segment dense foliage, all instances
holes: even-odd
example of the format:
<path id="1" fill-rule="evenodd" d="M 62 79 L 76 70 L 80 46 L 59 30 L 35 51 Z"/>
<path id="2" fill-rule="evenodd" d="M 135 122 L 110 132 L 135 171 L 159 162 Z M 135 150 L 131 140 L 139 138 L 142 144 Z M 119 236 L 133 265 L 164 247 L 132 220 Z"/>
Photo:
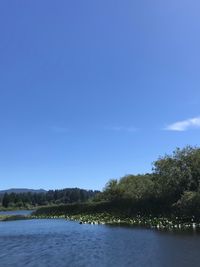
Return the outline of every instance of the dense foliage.
<path id="1" fill-rule="evenodd" d="M 41 215 L 47 214 L 49 215 L 76 214 L 89 214 L 106 212 L 121 215 L 130 216 L 134 216 L 139 214 L 143 216 L 173 216 L 175 219 L 177 215 L 183 219 L 192 218 L 200 219 L 200 148 L 188 146 L 182 149 L 176 149 L 172 154 L 161 157 L 153 163 L 152 174 L 136 175 L 127 175 L 118 180 L 114 179 L 110 180 L 106 185 L 103 191 L 95 195 L 92 202 L 82 204 L 62 205 L 40 209 L 36 212 Z"/>
<path id="2" fill-rule="evenodd" d="M 127 175 L 119 180 L 110 180 L 101 195 L 98 195 L 98 200 L 115 201 L 119 201 L 128 203 L 127 206 L 129 206 L 131 211 L 143 213 L 170 214 L 182 214 L 190 216 L 200 216 L 200 148 L 188 146 L 182 149 L 177 148 L 172 155 L 165 155 L 153 163 L 153 170 L 151 174 L 139 175 Z"/>
<path id="3" fill-rule="evenodd" d="M 86 201 L 95 196 L 98 192 L 98 191 L 87 190 L 76 188 L 67 188 L 69 189 L 57 190 L 50 190 L 46 192 L 38 193 L 27 192 L 23 193 L 7 193 L 3 194 L 0 198 L 2 206 L 6 208 L 30 208 L 38 206 L 57 204 L 78 202 L 82 202 Z"/>

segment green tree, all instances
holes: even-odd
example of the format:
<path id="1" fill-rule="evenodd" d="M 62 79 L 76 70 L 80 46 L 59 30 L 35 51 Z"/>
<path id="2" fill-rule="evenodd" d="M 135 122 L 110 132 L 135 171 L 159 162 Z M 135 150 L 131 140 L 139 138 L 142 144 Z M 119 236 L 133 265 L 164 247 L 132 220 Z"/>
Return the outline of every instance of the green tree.
<path id="1" fill-rule="evenodd" d="M 194 216 L 199 218 L 200 216 L 200 193 L 198 192 L 189 191 L 185 191 L 181 198 L 174 206 L 178 213 L 182 216 Z"/>
<path id="2" fill-rule="evenodd" d="M 188 190 L 196 191 L 199 189 L 200 181 L 200 149 L 198 148 L 188 146 L 182 149 L 177 148 L 172 155 L 166 155 L 160 158 L 154 162 L 154 169 L 153 167 L 154 175 L 155 187 L 154 189 L 157 196 L 161 198 L 165 198 L 165 200 L 172 203 L 177 201 L 180 198 L 184 191 L 190 191 Z"/>
<path id="3" fill-rule="evenodd" d="M 123 198 L 125 198 L 135 200 L 140 200 L 148 198 L 152 195 L 153 187 L 153 182 L 151 178 L 151 175 L 147 174 L 145 175 L 128 175 L 121 178 L 118 184 L 119 190 L 120 188 L 120 192 L 123 192 Z"/>
<path id="4" fill-rule="evenodd" d="M 7 208 L 9 205 L 10 199 L 9 201 L 9 196 L 6 192 L 3 197 L 2 202 L 3 207 Z"/>
<path id="5" fill-rule="evenodd" d="M 111 201 L 120 199 L 121 197 L 122 199 L 123 193 L 123 189 L 118 186 L 118 182 L 117 179 L 111 179 L 106 185 L 103 192 L 103 197 L 107 200 Z"/>

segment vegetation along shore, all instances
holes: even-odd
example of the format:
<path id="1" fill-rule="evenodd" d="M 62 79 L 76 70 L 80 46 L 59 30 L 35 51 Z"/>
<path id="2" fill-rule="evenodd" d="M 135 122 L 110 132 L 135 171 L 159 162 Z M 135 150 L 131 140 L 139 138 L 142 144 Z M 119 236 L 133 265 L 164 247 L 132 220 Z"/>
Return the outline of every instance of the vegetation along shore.
<path id="1" fill-rule="evenodd" d="M 31 218 L 64 218 L 70 220 L 76 220 L 82 223 L 101 224 L 110 224 L 140 226 L 162 229 L 198 229 L 200 226 L 200 148 L 188 146 L 182 149 L 177 149 L 170 155 L 165 155 L 153 163 L 153 168 L 151 173 L 135 175 L 127 175 L 118 180 L 114 178 L 108 182 L 102 192 L 96 192 L 89 197 L 84 201 L 77 201 L 73 203 L 68 202 L 40 207 L 31 215 Z"/>

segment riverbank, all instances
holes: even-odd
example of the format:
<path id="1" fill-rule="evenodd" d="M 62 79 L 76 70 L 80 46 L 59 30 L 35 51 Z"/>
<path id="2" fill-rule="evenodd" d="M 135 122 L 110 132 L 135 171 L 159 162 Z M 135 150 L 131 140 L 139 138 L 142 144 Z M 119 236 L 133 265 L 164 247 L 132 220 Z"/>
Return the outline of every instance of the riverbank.
<path id="1" fill-rule="evenodd" d="M 196 230 L 198 227 L 200 230 L 200 219 L 193 216 L 183 216 L 185 215 L 178 216 L 174 214 L 163 214 L 141 213 L 137 213 L 130 209 L 130 203 L 124 202 L 89 202 L 84 203 L 78 203 L 45 207 L 37 209 L 36 211 L 32 213 L 32 218 L 40 218 L 44 219 L 49 218 L 53 219 L 56 218 L 64 218 L 64 219 L 77 221 L 81 224 L 87 223 L 90 224 L 124 225 L 129 226 L 162 229 L 178 229 L 182 230 L 187 229 L 191 229 Z"/>
<path id="2" fill-rule="evenodd" d="M 141 227 L 153 229 L 164 229 L 171 230 L 176 229 L 183 230 L 190 229 L 195 230 L 200 229 L 200 220 L 194 217 L 174 216 L 166 216 L 162 215 L 158 216 L 154 215 L 144 215 L 138 214 L 128 215 L 122 210 L 113 209 L 113 204 L 106 202 L 100 203 L 81 203 L 62 205 L 43 207 L 39 208 L 31 213 L 25 214 L 27 213 L 16 214 L 14 210 L 12 214 L 0 214 L 0 221 L 22 220 L 31 219 L 63 219 L 67 220 L 76 221 L 81 224 L 96 224 L 117 225 L 122 226 Z"/>
<path id="3" fill-rule="evenodd" d="M 71 221 L 76 221 L 80 224 L 93 224 L 97 225 L 99 224 L 124 226 L 141 227 L 153 229 L 160 229 L 173 230 L 177 229 L 182 230 L 187 230 L 191 229 L 193 230 L 200 229 L 200 222 L 195 222 L 194 219 L 178 218 L 154 217 L 152 216 L 146 217 L 138 215 L 133 217 L 129 217 L 119 216 L 107 213 L 100 213 L 96 214 L 87 214 L 65 215 L 39 215 L 33 215 L 29 217 L 36 219 L 65 219 Z"/>
<path id="4" fill-rule="evenodd" d="M 200 230 L 200 222 L 193 221 L 195 219 L 178 218 L 154 217 L 152 216 L 146 217 L 138 215 L 133 217 L 127 217 L 105 213 L 99 213 L 97 214 L 91 214 L 61 215 L 33 215 L 35 214 L 29 215 L 0 215 L 0 222 L 20 220 L 43 219 L 62 219 L 70 221 L 75 221 L 81 224 L 105 225 L 121 226 L 140 227 L 152 229 L 169 230 Z"/>
<path id="5" fill-rule="evenodd" d="M 21 215 L 0 215 L 0 222 L 10 221 L 23 220 L 31 219 L 31 216 Z"/>

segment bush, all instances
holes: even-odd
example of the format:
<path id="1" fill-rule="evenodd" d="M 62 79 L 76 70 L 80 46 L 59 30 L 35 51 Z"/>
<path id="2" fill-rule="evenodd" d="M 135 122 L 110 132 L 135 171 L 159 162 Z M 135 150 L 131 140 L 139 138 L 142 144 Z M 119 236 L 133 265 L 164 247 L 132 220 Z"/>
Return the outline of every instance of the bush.
<path id="1" fill-rule="evenodd" d="M 187 191 L 186 191 L 174 206 L 179 215 L 184 216 L 188 216 L 190 217 L 195 216 L 196 218 L 200 218 L 200 194 L 199 192 Z"/>

